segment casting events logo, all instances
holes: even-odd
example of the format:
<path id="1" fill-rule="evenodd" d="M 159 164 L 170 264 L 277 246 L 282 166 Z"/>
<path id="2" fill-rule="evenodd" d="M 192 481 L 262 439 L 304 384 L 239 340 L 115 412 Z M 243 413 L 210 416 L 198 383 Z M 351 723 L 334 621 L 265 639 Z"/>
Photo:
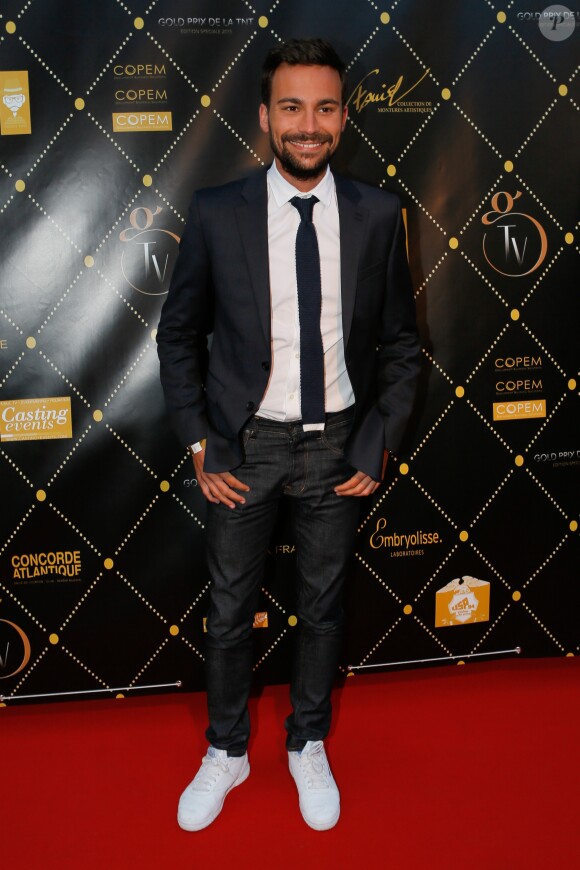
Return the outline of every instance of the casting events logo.
<path id="1" fill-rule="evenodd" d="M 49 398 L 36 398 L 4 400 L 0 401 L 0 442 L 35 440 L 45 440 L 67 438 L 72 438 L 72 423 L 70 397 L 53 397 Z"/>
<path id="2" fill-rule="evenodd" d="M 436 592 L 435 627 L 445 627 L 463 625 L 479 622 L 489 621 L 490 605 L 490 585 L 488 581 L 483 581 L 470 576 L 466 576 L 452 580 Z"/>
<path id="3" fill-rule="evenodd" d="M 404 533 L 392 532 L 386 532 L 387 522 L 386 518 L 382 517 L 377 519 L 375 530 L 370 534 L 369 543 L 372 548 L 389 550 L 390 557 L 411 557 L 425 555 L 425 546 L 437 545 L 443 543 L 438 531 L 427 531 L 419 529 Z"/>
<path id="4" fill-rule="evenodd" d="M 375 68 L 366 74 L 354 88 L 347 101 L 350 110 L 359 113 L 370 106 L 374 106 L 379 113 L 398 113 L 429 114 L 433 112 L 432 101 L 407 98 L 423 83 L 430 71 L 428 68 L 418 79 L 413 80 L 402 75 L 393 80 L 380 81 L 387 76 L 382 76 L 379 68 Z"/>
<path id="5" fill-rule="evenodd" d="M 180 240 L 179 236 L 165 229 L 154 226 L 155 219 L 163 210 L 160 206 L 153 210 L 143 207 L 138 207 L 132 211 L 129 218 L 130 226 L 121 231 L 119 238 L 125 245 L 121 259 L 121 266 L 123 274 L 129 285 L 142 294 L 152 296 L 161 295 L 167 292 L 169 279 Z"/>
<path id="6" fill-rule="evenodd" d="M 530 274 L 538 269 L 544 261 L 547 253 L 547 237 L 544 229 L 537 219 L 523 212 L 513 211 L 515 202 L 523 195 L 518 191 L 513 195 L 503 190 L 494 194 L 491 200 L 492 209 L 484 214 L 481 219 L 483 225 L 491 228 L 485 231 L 483 238 L 483 251 L 485 259 L 493 270 L 506 277 L 522 277 Z"/>
<path id="7" fill-rule="evenodd" d="M 26 667 L 30 659 L 31 653 L 31 643 L 22 628 L 12 621 L 0 619 L 0 679 L 7 679 L 16 675 Z"/>
<path id="8" fill-rule="evenodd" d="M 18 135 L 31 133 L 30 98 L 29 94 L 28 73 L 24 71 L 0 71 L 0 129 L 1 135 Z"/>

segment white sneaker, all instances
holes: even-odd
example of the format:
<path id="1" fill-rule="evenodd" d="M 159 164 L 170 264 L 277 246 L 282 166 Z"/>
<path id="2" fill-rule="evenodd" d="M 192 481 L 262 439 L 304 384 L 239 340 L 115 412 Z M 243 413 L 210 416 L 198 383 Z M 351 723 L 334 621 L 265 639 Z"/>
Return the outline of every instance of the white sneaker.
<path id="1" fill-rule="evenodd" d="M 296 783 L 299 795 L 299 804 L 302 815 L 306 823 L 312 828 L 319 831 L 330 829 L 337 823 L 340 813 L 340 797 L 339 792 L 330 769 L 322 741 L 308 741 L 301 752 L 292 751 L 288 753 L 290 772 Z"/>
<path id="2" fill-rule="evenodd" d="M 177 821 L 180 827 L 188 831 L 198 831 L 210 825 L 220 813 L 226 796 L 231 789 L 243 783 L 250 773 L 250 769 L 247 753 L 240 757 L 228 757 L 226 750 L 220 750 L 210 746 L 199 770 L 192 782 L 188 785 L 179 800 Z"/>

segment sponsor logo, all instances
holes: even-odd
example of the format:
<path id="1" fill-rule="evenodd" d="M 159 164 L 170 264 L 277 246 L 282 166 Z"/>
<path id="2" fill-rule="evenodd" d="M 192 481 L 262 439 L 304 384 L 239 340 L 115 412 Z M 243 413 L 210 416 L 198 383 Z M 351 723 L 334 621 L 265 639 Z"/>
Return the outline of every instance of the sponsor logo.
<path id="1" fill-rule="evenodd" d="M 180 239 L 177 235 L 167 230 L 153 226 L 156 217 L 164 210 L 159 206 L 154 211 L 144 207 L 138 207 L 132 211 L 129 218 L 130 226 L 121 231 L 119 238 L 126 245 L 121 258 L 121 267 L 124 277 L 133 289 L 146 295 L 161 295 L 167 292 L 169 280 Z"/>
<path id="2" fill-rule="evenodd" d="M 255 629 L 264 628 L 269 628 L 268 617 L 268 612 L 255 612 L 254 619 L 252 627 Z M 207 619 L 205 616 L 203 619 L 203 629 L 204 633 L 207 633 Z"/>
<path id="3" fill-rule="evenodd" d="M 378 112 L 397 113 L 409 113 L 428 114 L 433 112 L 432 101 L 427 101 L 405 99 L 424 81 L 431 69 L 427 69 L 419 79 L 413 82 L 400 75 L 394 82 L 381 82 L 381 74 L 380 69 L 376 68 L 367 73 L 354 88 L 347 101 L 347 105 L 355 112 L 359 113 L 370 106 L 375 106 Z"/>
<path id="4" fill-rule="evenodd" d="M 436 592 L 436 602 L 435 627 L 444 627 L 462 625 L 479 622 L 489 621 L 490 605 L 490 582 L 480 580 L 470 576 L 465 576 L 451 581 Z"/>
<path id="5" fill-rule="evenodd" d="M 575 450 L 561 450 L 534 454 L 533 461 L 537 463 L 548 464 L 552 464 L 553 468 L 580 466 L 580 449 Z"/>
<path id="6" fill-rule="evenodd" d="M 423 546 L 441 544 L 442 540 L 438 532 L 419 530 L 408 533 L 384 533 L 387 525 L 387 521 L 384 517 L 377 520 L 375 531 L 370 535 L 369 542 L 372 549 L 379 549 L 383 548 L 391 550 L 390 557 L 420 556 L 424 554 Z"/>
<path id="7" fill-rule="evenodd" d="M 139 63 L 135 64 L 116 64 L 113 68 L 114 77 L 119 79 L 130 78 L 137 79 L 164 78 L 166 75 L 166 68 L 164 63 L 159 64 L 155 63 Z"/>
<path id="8" fill-rule="evenodd" d="M 60 582 L 80 579 L 82 568 L 80 550 L 70 551 L 65 550 L 35 553 L 15 554 L 11 557 L 11 565 L 14 580 L 20 583 L 29 583 Z"/>
<path id="9" fill-rule="evenodd" d="M 26 667 L 30 659 L 31 653 L 31 644 L 25 632 L 16 624 L 8 620 L 0 619 L 0 679 L 6 679 L 16 675 Z"/>
<path id="10" fill-rule="evenodd" d="M 547 255 L 547 238 L 544 228 L 533 216 L 524 213 L 512 211 L 515 201 L 523 195 L 518 191 L 512 196 L 509 192 L 501 191 L 493 195 L 491 202 L 492 210 L 484 214 L 481 219 L 483 224 L 494 229 L 484 232 L 483 241 L 483 252 L 486 260 L 493 270 L 506 277 L 522 277 L 530 274 L 539 268 Z"/>
<path id="11" fill-rule="evenodd" d="M 501 402 L 493 404 L 493 417 L 494 421 L 499 421 L 523 419 L 542 418 L 546 417 L 546 401 L 543 399 L 512 402 Z"/>
<path id="12" fill-rule="evenodd" d="M 0 441 L 44 440 L 66 438 L 72 438 L 72 423 L 70 397 L 54 397 L 56 398 L 21 399 L 0 401 Z"/>
<path id="13" fill-rule="evenodd" d="M 576 24 L 580 19 L 580 12 L 571 10 L 566 6 L 559 4 L 555 4 L 547 7 L 541 12 L 536 11 L 532 12 L 518 12 L 516 16 L 518 21 L 531 22 L 537 22 L 539 29 L 543 36 L 551 41 L 559 42 L 568 39 L 572 34 L 576 28 Z"/>
<path id="14" fill-rule="evenodd" d="M 274 552 L 274 555 L 288 555 L 292 554 L 296 552 L 296 546 L 293 544 L 277 544 L 272 550 L 267 551 L 270 553 Z"/>
<path id="15" fill-rule="evenodd" d="M 18 135 L 31 133 L 30 98 L 29 94 L 28 71 L 0 71 L 0 131 L 1 135 Z"/>
<path id="16" fill-rule="evenodd" d="M 234 18 L 230 17 L 173 17 L 163 17 L 158 19 L 158 25 L 163 28 L 180 28 L 181 34 L 200 35 L 214 34 L 221 35 L 233 34 L 235 28 L 242 26 L 253 26 L 255 20 L 254 17 L 248 18 L 238 17 Z"/>
<path id="17" fill-rule="evenodd" d="M 142 132 L 165 132 L 172 131 L 172 114 L 169 110 L 160 112 L 124 112 L 112 114 L 113 124 L 113 132 L 127 133 Z"/>
<path id="18" fill-rule="evenodd" d="M 0 350 L 7 350 L 8 348 L 8 341 L 5 339 L 0 339 Z"/>

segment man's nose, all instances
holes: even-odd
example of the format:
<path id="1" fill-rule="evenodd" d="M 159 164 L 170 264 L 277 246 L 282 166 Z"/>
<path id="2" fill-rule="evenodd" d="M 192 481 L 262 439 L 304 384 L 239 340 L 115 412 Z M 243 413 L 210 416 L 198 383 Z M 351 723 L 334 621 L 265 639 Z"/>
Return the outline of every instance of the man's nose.
<path id="1" fill-rule="evenodd" d="M 315 133 L 319 131 L 319 115 L 315 109 L 307 109 L 304 113 L 302 119 L 302 132 L 307 133 Z"/>

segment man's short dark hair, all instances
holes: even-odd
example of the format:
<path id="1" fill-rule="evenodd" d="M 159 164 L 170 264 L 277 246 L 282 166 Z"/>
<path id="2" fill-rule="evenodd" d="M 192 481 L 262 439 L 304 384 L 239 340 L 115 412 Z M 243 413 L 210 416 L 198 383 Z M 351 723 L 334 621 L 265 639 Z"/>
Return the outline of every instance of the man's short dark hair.
<path id="1" fill-rule="evenodd" d="M 338 71 L 341 81 L 342 91 L 341 95 L 343 106 L 346 100 L 346 69 L 344 63 L 331 44 L 321 39 L 314 38 L 312 39 L 293 39 L 276 46 L 269 51 L 262 66 L 261 93 L 262 101 L 268 108 L 271 96 L 272 78 L 277 68 L 284 63 L 291 65 L 307 65 L 328 66 Z"/>

